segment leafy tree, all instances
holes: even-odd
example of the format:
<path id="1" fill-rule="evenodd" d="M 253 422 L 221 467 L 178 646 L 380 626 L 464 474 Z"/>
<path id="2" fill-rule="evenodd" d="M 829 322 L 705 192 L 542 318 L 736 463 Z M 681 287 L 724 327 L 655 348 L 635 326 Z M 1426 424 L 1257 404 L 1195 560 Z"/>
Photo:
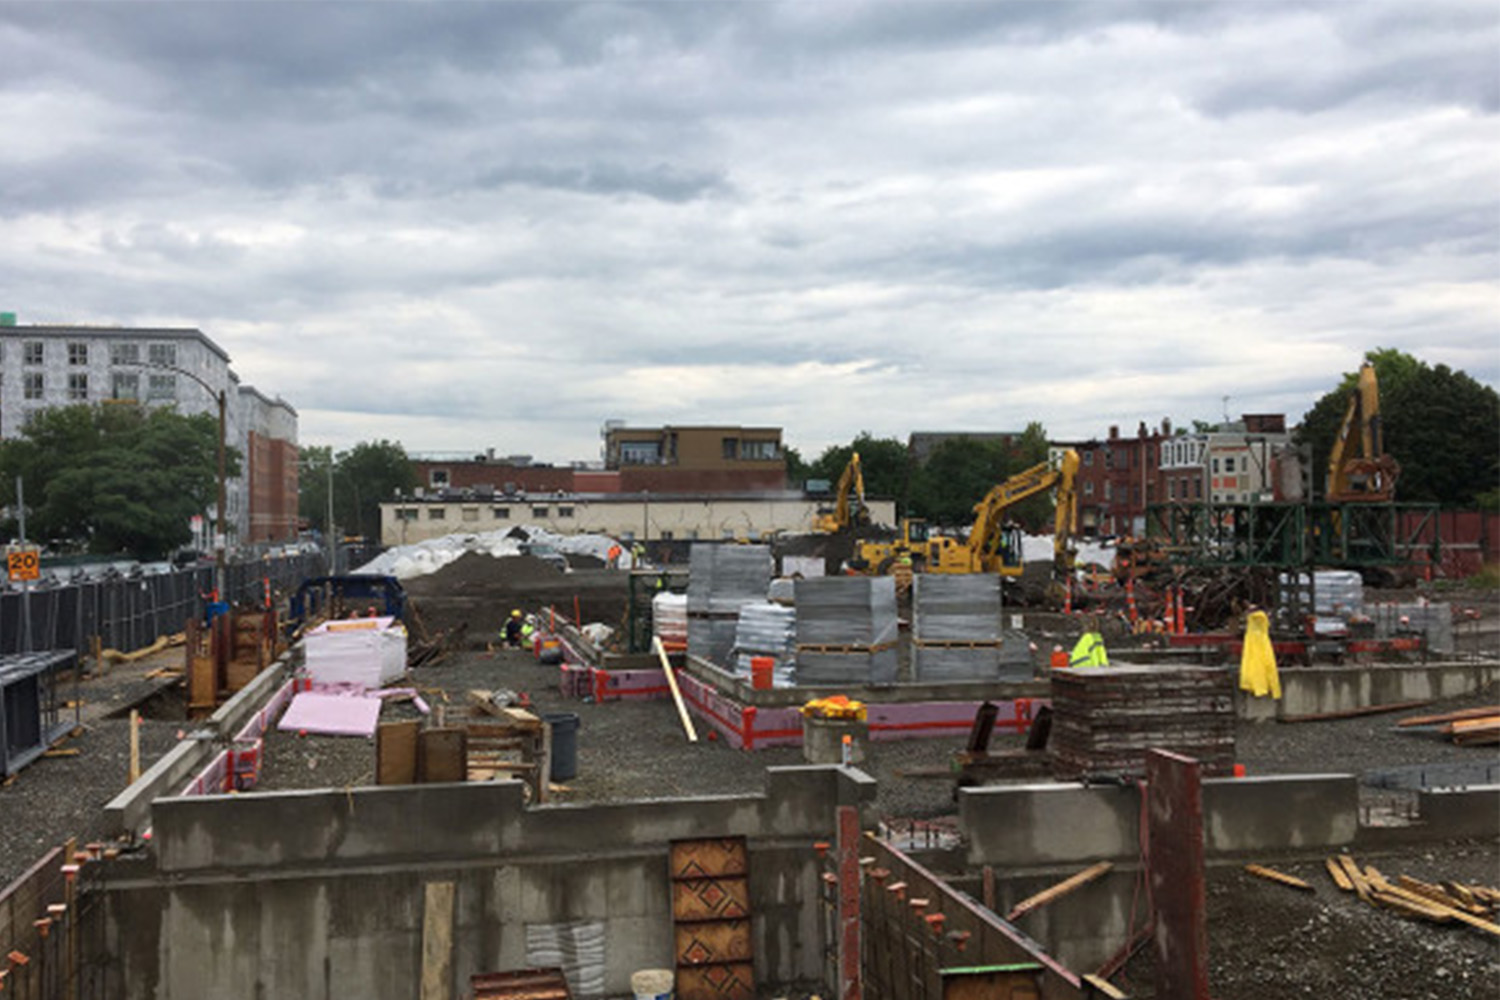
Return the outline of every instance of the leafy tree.
<path id="1" fill-rule="evenodd" d="M 1386 450 L 1402 467 L 1396 491 L 1398 501 L 1433 502 L 1457 506 L 1474 506 L 1500 483 L 1500 394 L 1464 373 L 1440 364 L 1434 367 L 1396 349 L 1376 349 L 1365 356 L 1375 367 L 1381 401 L 1380 409 Z M 1357 381 L 1357 373 L 1346 373 L 1339 387 L 1322 397 L 1304 417 L 1297 431 L 1298 442 L 1311 444 L 1315 492 L 1320 496 L 1325 488 L 1329 454 Z"/>
<path id="2" fill-rule="evenodd" d="M 379 536 L 379 504 L 391 498 L 397 489 L 407 493 L 417 485 L 416 471 L 400 443 L 383 440 L 373 442 L 361 442 L 348 451 L 334 454 L 331 447 L 307 446 L 300 450 L 302 468 L 299 478 L 299 514 L 320 530 L 326 531 L 330 464 L 332 468 L 333 512 L 335 524 L 348 533 L 374 538 Z"/>
<path id="3" fill-rule="evenodd" d="M 783 451 L 785 463 L 787 482 L 790 488 L 800 489 L 808 477 L 810 468 L 797 449 L 790 446 L 784 446 Z"/>
<path id="4" fill-rule="evenodd" d="M 142 559 L 162 558 L 191 539 L 190 517 L 205 513 L 217 500 L 218 418 L 205 414 L 184 416 L 169 408 L 151 408 L 113 403 L 105 405 L 79 405 L 41 410 L 18 437 L 0 443 L 0 502 L 14 503 L 16 476 L 24 480 L 29 534 L 63 550 L 130 555 Z M 226 475 L 238 475 L 240 458 L 237 449 L 226 451 Z"/>
<path id="5" fill-rule="evenodd" d="M 850 445 L 830 445 L 806 471 L 809 476 L 837 481 L 854 453 L 859 452 L 867 497 L 895 498 L 899 512 L 905 506 L 909 476 L 909 454 L 906 445 L 894 438 L 876 438 L 866 431 L 860 433 Z"/>
<path id="6" fill-rule="evenodd" d="M 924 466 L 913 472 L 911 486 L 911 511 L 938 524 L 955 527 L 971 524 L 974 516 L 973 508 L 993 487 L 1019 472 L 1045 461 L 1048 451 L 1045 428 L 1033 421 L 1022 435 L 1011 441 L 959 437 L 947 439 L 935 449 Z M 1052 512 L 1052 500 L 1046 492 L 1021 502 L 1010 509 L 1007 515 L 1032 530 L 1040 530 Z"/>

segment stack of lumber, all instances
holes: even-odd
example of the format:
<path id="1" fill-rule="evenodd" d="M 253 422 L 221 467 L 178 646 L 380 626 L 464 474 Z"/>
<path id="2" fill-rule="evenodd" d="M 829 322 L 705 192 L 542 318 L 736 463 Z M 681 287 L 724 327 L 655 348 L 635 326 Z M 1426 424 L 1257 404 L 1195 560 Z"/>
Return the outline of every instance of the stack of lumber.
<path id="1" fill-rule="evenodd" d="M 731 667 L 740 610 L 744 605 L 765 600 L 774 568 L 770 547 L 759 545 L 694 544 L 690 551 L 690 571 L 687 598 L 687 647 L 689 654 L 726 668 Z"/>
<path id="2" fill-rule="evenodd" d="M 1090 774 L 1143 775 L 1146 751 L 1155 747 L 1198 759 L 1206 776 L 1232 774 L 1235 752 L 1234 671 L 1213 668 L 1140 665 L 1051 671 L 1052 719 L 1050 739 L 1055 777 L 1067 780 Z"/>
<path id="3" fill-rule="evenodd" d="M 890 685 L 896 682 L 898 666 L 896 648 L 899 627 L 894 579 L 887 577 L 844 577 L 799 580 L 795 582 L 797 682 L 799 686 Z"/>
<path id="4" fill-rule="evenodd" d="M 1415 730 L 1436 731 L 1449 736 L 1455 744 L 1462 746 L 1483 745 L 1500 745 L 1500 705 L 1495 705 L 1431 715 L 1408 717 L 1397 722 L 1397 727 Z"/>
<path id="5" fill-rule="evenodd" d="M 1500 936 L 1500 925 L 1493 921 L 1500 903 L 1500 890 L 1490 887 L 1446 881 L 1440 884 L 1426 882 L 1402 874 L 1393 882 L 1372 866 L 1361 867 L 1349 854 L 1327 857 L 1325 864 L 1331 878 L 1341 890 L 1354 893 L 1363 901 L 1405 917 L 1439 923 L 1460 923 L 1495 936 Z"/>

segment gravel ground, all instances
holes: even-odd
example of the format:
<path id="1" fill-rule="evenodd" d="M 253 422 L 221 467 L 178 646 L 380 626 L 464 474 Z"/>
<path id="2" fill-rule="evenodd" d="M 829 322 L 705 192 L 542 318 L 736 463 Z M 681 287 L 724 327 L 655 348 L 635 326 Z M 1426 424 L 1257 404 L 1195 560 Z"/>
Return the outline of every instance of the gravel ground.
<path id="1" fill-rule="evenodd" d="M 1315 893 L 1300 892 L 1251 876 L 1238 867 L 1210 868 L 1207 889 L 1211 986 L 1215 1000 L 1301 1000 L 1308 997 L 1347 996 L 1385 1000 L 1492 1000 L 1500 995 L 1500 940 L 1462 924 L 1441 925 L 1406 920 L 1386 910 L 1378 910 L 1335 888 L 1321 863 L 1275 864 L 1276 868 L 1313 884 Z M 1374 865 L 1391 880 L 1402 874 L 1433 882 L 1448 880 L 1495 885 L 1500 862 L 1495 844 L 1460 843 L 1356 858 L 1363 865 Z M 1138 953 L 1115 983 L 1136 998 L 1153 997 L 1150 948 Z"/>

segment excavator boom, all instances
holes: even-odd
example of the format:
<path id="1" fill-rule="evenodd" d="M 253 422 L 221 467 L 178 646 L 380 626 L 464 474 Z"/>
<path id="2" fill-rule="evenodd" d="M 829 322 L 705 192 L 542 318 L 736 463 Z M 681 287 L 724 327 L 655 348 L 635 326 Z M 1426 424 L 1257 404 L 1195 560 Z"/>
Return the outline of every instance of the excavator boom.
<path id="1" fill-rule="evenodd" d="M 1332 503 L 1355 502 L 1386 502 L 1394 499 L 1395 488 L 1400 469 L 1395 459 L 1384 453 L 1383 430 L 1379 407 L 1379 393 L 1374 366 L 1367 361 L 1361 366 L 1356 387 L 1351 393 L 1344 417 L 1330 451 L 1326 498 Z"/>

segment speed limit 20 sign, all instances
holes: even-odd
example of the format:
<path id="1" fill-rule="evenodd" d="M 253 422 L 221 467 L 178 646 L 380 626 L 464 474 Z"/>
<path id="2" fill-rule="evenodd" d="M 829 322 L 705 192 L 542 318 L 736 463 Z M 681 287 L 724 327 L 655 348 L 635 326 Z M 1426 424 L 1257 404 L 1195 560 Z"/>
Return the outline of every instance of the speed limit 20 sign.
<path id="1" fill-rule="evenodd" d="M 40 566 L 39 551 L 35 549 L 24 549 L 7 552 L 7 567 L 10 581 L 24 581 L 37 580 L 40 575 Z"/>

